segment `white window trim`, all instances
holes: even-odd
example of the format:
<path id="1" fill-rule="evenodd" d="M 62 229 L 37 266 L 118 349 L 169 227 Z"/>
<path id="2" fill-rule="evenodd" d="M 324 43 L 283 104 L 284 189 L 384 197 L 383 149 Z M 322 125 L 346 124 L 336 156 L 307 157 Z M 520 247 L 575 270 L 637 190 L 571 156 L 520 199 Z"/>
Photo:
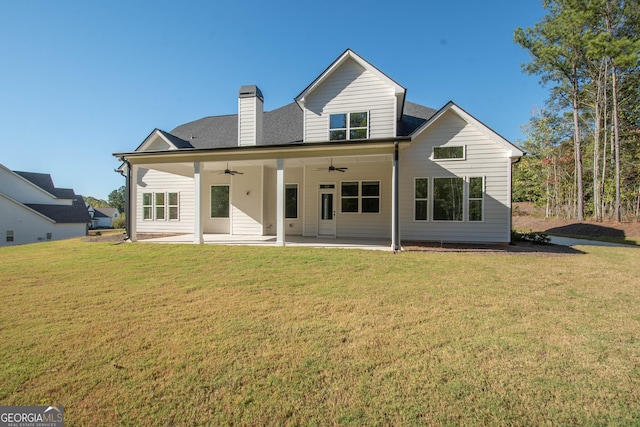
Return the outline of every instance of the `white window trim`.
<path id="1" fill-rule="evenodd" d="M 231 220 L 232 213 L 231 202 L 231 191 L 230 184 L 210 184 L 209 199 L 210 197 L 209 204 L 209 218 L 213 220 Z M 213 187 L 222 187 L 224 186 L 228 188 L 228 217 L 214 217 L 213 215 L 211 203 L 212 202 L 211 197 L 211 191 Z"/>
<path id="2" fill-rule="evenodd" d="M 440 146 L 436 146 L 432 147 L 432 151 L 431 153 L 430 160 L 437 162 L 461 161 L 466 161 L 467 151 L 467 146 L 465 145 L 442 145 Z M 453 148 L 456 147 L 462 147 L 463 149 L 463 156 L 460 158 L 450 158 L 436 159 L 435 154 L 436 147 L 437 148 Z"/>
<path id="3" fill-rule="evenodd" d="M 420 223 L 429 222 L 431 217 L 430 212 L 430 202 L 429 204 L 430 199 L 429 195 L 431 194 L 431 179 L 428 177 L 414 177 L 413 196 L 414 201 L 413 206 L 413 220 Z M 415 194 L 416 184 L 418 179 L 423 180 L 427 180 L 427 198 L 416 198 Z M 416 209 L 415 209 L 417 201 L 426 201 L 427 205 L 427 219 L 416 219 Z"/>
<path id="4" fill-rule="evenodd" d="M 171 221 L 176 222 L 180 221 L 180 193 L 175 191 L 169 191 L 165 192 L 142 192 L 142 200 L 141 204 L 142 208 L 142 221 Z M 177 194 L 178 205 L 169 205 L 169 194 L 173 194 L 173 193 Z M 169 207 L 177 207 L 177 219 L 169 219 L 170 213 Z M 156 200 L 156 194 L 164 194 L 164 205 L 157 205 Z M 157 219 L 157 208 L 161 206 L 163 207 L 164 214 L 164 218 Z M 144 194 L 151 194 L 151 204 L 144 204 Z M 144 213 L 145 208 L 150 208 L 151 212 L 151 218 L 145 218 Z"/>
<path id="5" fill-rule="evenodd" d="M 142 209 L 142 217 L 143 221 L 153 221 L 155 217 L 154 206 L 154 193 L 152 192 L 142 192 L 142 199 L 141 203 Z M 150 195 L 151 203 L 149 204 L 144 204 L 145 194 L 149 194 Z M 145 208 L 150 208 L 151 212 L 150 218 L 145 218 L 145 213 L 144 215 Z"/>
<path id="6" fill-rule="evenodd" d="M 347 141 L 353 141 L 364 140 L 369 139 L 370 131 L 371 119 L 370 110 L 364 111 L 358 111 L 334 113 L 330 113 L 328 116 L 328 129 L 329 127 L 328 136 L 328 140 L 332 142 Z M 367 127 L 358 127 L 350 128 L 350 118 L 351 114 L 356 114 L 360 113 L 367 113 Z M 331 128 L 331 116 L 334 115 L 342 115 L 342 114 L 346 115 L 346 128 Z M 358 129 L 366 129 L 366 138 L 358 138 L 354 139 L 350 138 L 350 131 Z M 332 140 L 330 136 L 332 131 L 336 131 L 339 130 L 345 130 L 345 139 L 338 139 Z"/>
<path id="7" fill-rule="evenodd" d="M 466 189 L 468 181 L 467 181 L 466 177 L 454 176 L 436 176 L 431 178 L 431 184 L 430 188 L 431 200 L 430 206 L 429 206 L 431 215 L 430 216 L 432 222 L 437 223 L 460 223 L 469 222 L 466 219 L 468 203 L 467 200 L 467 189 Z M 435 219 L 435 205 L 434 207 L 435 199 L 435 180 L 438 179 L 452 179 L 450 178 L 461 179 L 463 183 L 462 196 L 462 219 L 458 220 L 439 220 Z"/>
<path id="8" fill-rule="evenodd" d="M 285 220 L 288 221 L 298 221 L 300 218 L 300 185 L 297 183 L 285 183 L 285 198 L 286 196 L 286 187 L 289 186 L 295 186 L 296 188 L 296 217 L 287 218 L 286 215 L 286 205 L 285 208 Z"/>
<path id="9" fill-rule="evenodd" d="M 169 221 L 173 221 L 175 222 L 180 221 L 180 193 L 175 191 L 171 191 L 166 193 L 166 220 Z M 170 199 L 169 194 L 176 194 L 177 200 L 177 204 L 174 205 L 170 204 Z M 170 213 L 170 208 L 175 207 L 177 211 L 177 218 L 173 219 L 172 220 Z"/>
<path id="10" fill-rule="evenodd" d="M 382 211 L 382 184 L 381 180 L 375 179 L 363 179 L 361 180 L 350 180 L 340 181 L 338 190 L 338 194 L 340 205 L 340 213 L 346 215 L 380 215 Z M 362 182 L 378 182 L 379 196 L 362 196 Z M 377 198 L 379 201 L 378 208 L 378 212 L 362 212 L 362 199 L 365 198 L 370 199 Z M 357 212 L 344 212 L 342 209 L 342 198 L 353 198 L 358 200 L 358 208 Z M 358 183 L 358 196 L 342 196 L 342 183 Z"/>
<path id="11" fill-rule="evenodd" d="M 481 223 L 485 221 L 485 204 L 486 182 L 486 176 L 467 176 L 467 198 L 467 207 L 466 218 L 468 222 L 475 223 Z M 469 206 L 472 200 L 480 200 L 482 204 L 481 215 L 482 220 L 471 220 L 469 217 L 471 210 Z M 472 178 L 478 178 L 482 179 L 482 183 L 481 198 L 474 198 L 470 197 L 470 183 Z"/>

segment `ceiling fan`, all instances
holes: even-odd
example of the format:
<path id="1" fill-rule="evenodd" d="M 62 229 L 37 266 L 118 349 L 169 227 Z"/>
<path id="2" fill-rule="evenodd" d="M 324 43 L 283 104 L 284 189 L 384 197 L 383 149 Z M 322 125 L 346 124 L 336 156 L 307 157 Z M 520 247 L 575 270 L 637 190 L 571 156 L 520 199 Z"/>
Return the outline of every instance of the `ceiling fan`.
<path id="1" fill-rule="evenodd" d="M 227 165 L 226 170 L 218 172 L 221 174 L 226 174 L 230 175 L 243 174 L 243 172 L 238 171 L 229 169 L 228 162 Z"/>
<path id="2" fill-rule="evenodd" d="M 333 172 L 335 171 L 342 172 L 346 172 L 347 169 L 348 171 L 348 167 L 335 167 L 332 162 L 332 158 L 330 161 L 330 165 L 327 170 L 327 168 L 320 168 L 316 169 L 319 171 L 326 170 L 329 172 Z"/>

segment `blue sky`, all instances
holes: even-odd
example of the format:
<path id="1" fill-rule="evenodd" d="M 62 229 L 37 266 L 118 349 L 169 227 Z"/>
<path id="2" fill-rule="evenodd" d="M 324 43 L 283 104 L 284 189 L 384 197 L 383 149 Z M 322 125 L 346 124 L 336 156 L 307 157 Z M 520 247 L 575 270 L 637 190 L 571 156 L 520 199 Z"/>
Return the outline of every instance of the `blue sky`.
<path id="1" fill-rule="evenodd" d="M 206 116 L 236 113 L 238 88 L 243 85 L 257 84 L 263 92 L 267 111 L 289 103 L 348 47 L 352 49 L 407 89 L 407 99 L 437 109 L 451 100 L 512 142 L 522 138 L 520 127 L 528 121 L 532 110 L 541 105 L 548 94 L 535 77 L 523 74 L 520 66 L 530 56 L 512 41 L 514 28 L 531 26 L 545 15 L 539 0 L 513 0 L 438 2 L 432 0 L 408 1 L 234 1 L 53 1 L 0 1 L 0 163 L 13 170 L 50 173 L 57 187 L 73 188 L 76 193 L 106 199 L 109 192 L 124 184 L 124 178 L 112 171 L 119 165 L 112 152 L 133 151 L 155 127 L 168 131 L 179 125 Z"/>

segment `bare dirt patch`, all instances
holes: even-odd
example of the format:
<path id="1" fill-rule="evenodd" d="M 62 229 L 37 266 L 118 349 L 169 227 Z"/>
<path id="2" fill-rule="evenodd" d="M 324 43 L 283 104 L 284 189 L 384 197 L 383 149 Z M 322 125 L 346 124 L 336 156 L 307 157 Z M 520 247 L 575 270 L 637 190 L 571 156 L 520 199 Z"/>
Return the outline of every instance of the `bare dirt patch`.
<path id="1" fill-rule="evenodd" d="M 512 223 L 512 228 L 519 230 L 542 232 L 554 234 L 560 234 L 582 236 L 586 238 L 603 237 L 628 238 L 640 238 L 640 223 L 636 222 L 604 222 L 582 221 L 544 218 L 544 210 L 535 208 L 531 203 L 514 203 Z"/>

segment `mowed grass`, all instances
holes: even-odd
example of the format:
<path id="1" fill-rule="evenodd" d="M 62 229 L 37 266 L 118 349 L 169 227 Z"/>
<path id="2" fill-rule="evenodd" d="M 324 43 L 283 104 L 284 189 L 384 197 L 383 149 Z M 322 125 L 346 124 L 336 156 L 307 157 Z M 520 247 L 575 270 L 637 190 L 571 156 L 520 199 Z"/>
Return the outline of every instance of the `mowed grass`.
<path id="1" fill-rule="evenodd" d="M 640 253 L 639 249 L 583 247 L 584 255 L 558 256 L 412 252 L 394 255 L 388 252 L 330 249 L 93 243 L 71 240 L 0 249 L 0 405 L 64 405 L 67 425 L 321 425 L 639 425 L 640 421 Z"/>

